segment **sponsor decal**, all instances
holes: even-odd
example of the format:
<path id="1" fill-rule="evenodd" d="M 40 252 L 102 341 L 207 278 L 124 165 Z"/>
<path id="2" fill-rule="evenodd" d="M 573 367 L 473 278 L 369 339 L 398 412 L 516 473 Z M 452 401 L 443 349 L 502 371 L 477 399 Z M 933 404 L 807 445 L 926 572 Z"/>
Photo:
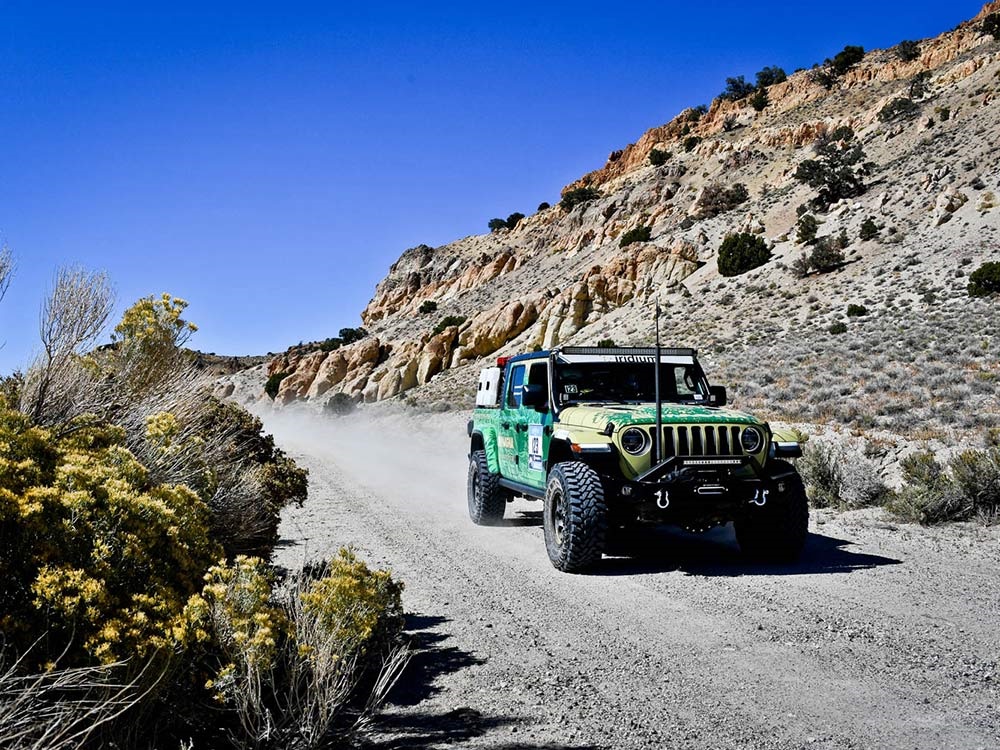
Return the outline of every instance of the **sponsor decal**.
<path id="1" fill-rule="evenodd" d="M 529 469 L 533 471 L 544 471 L 543 450 L 543 426 L 540 424 L 531 424 L 528 428 L 528 453 Z"/>
<path id="2" fill-rule="evenodd" d="M 513 450 L 515 446 L 514 445 L 514 438 L 507 436 L 502 436 L 498 438 L 499 446 L 504 449 L 509 450 Z"/>

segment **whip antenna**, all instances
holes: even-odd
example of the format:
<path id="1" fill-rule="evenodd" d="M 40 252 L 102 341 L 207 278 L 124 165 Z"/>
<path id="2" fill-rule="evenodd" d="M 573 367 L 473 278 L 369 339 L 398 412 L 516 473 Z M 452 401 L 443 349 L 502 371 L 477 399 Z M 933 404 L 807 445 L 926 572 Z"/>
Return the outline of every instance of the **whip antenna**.
<path id="1" fill-rule="evenodd" d="M 661 445 L 662 441 L 662 405 L 660 375 L 661 367 L 659 323 L 660 307 L 657 300 L 654 313 L 655 335 L 655 347 L 654 378 L 656 421 L 654 442 L 655 448 L 654 465 L 658 465 L 662 459 Z"/>

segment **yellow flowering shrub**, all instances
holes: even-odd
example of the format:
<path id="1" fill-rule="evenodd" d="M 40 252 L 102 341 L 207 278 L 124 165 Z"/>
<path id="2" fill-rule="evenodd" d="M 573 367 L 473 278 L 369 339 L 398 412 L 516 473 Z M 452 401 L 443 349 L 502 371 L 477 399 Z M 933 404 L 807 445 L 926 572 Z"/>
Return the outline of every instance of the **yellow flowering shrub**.
<path id="1" fill-rule="evenodd" d="M 79 420 L 68 425 L 62 438 L 28 425 L 26 418 L 0 404 L 0 578 L 0 630 L 21 651 L 44 633 L 48 641 L 36 655 L 41 662 L 70 645 L 69 659 L 82 662 L 95 658 L 105 663 L 134 657 L 147 658 L 157 649 L 174 649 L 193 636 L 184 610 L 189 598 L 201 589 L 204 573 L 222 551 L 209 537 L 209 507 L 188 487 L 150 484 L 147 471 L 123 445 L 124 433 L 120 428 Z"/>
<path id="2" fill-rule="evenodd" d="M 223 653 L 232 662 L 240 662 L 253 669 L 266 670 L 272 667 L 276 658 L 279 640 L 287 627 L 287 619 L 280 607 L 272 605 L 273 571 L 260 558 L 239 556 L 230 564 L 221 563 L 212 567 L 205 577 L 206 584 L 202 592 L 215 638 Z"/>
<path id="3" fill-rule="evenodd" d="M 401 596 L 403 584 L 393 579 L 389 570 L 373 570 L 349 548 L 344 548 L 328 563 L 320 568 L 318 577 L 306 586 L 300 595 L 305 611 L 317 617 L 318 623 L 334 637 L 334 641 L 341 644 L 345 652 L 382 649 L 403 630 L 403 614 Z"/>
<path id="4" fill-rule="evenodd" d="M 140 299 L 124 312 L 121 322 L 115 327 L 112 339 L 116 353 L 109 361 L 121 385 L 134 393 L 140 393 L 163 381 L 165 377 L 176 370 L 178 357 L 182 346 L 198 327 L 181 317 L 188 304 L 185 300 L 164 293 L 158 298 L 151 296 Z"/>

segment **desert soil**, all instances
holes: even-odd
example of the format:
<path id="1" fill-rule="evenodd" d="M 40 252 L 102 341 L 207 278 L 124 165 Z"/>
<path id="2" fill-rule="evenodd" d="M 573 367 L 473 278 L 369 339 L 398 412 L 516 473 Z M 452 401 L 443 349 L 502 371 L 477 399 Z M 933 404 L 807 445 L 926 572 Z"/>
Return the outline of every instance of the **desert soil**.
<path id="1" fill-rule="evenodd" d="M 406 584 L 407 635 L 417 650 L 371 738 L 376 748 L 998 748 L 1000 740 L 1000 530 L 958 525 L 935 530 L 895 523 L 878 512 L 813 512 L 806 551 L 797 565 L 762 567 L 742 560 L 730 527 L 697 536 L 662 528 L 643 535 L 630 555 L 608 557 L 592 575 L 567 575 L 553 570 L 544 551 L 539 504 L 521 500 L 509 506 L 504 527 L 476 528 L 466 514 L 467 415 L 328 419 L 286 412 L 264 416 L 279 443 L 310 470 L 310 500 L 285 512 L 277 563 L 291 569 L 352 543 L 373 565 L 390 567 Z"/>

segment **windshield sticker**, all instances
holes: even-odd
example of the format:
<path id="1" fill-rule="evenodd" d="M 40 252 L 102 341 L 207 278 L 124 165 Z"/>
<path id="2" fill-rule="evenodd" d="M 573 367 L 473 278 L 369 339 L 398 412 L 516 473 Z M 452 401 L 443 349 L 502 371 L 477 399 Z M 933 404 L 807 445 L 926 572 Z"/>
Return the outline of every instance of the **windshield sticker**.
<path id="1" fill-rule="evenodd" d="M 533 471 L 544 471 L 543 452 L 543 426 L 540 424 L 532 424 L 528 426 L 528 451 L 529 469 Z"/>

